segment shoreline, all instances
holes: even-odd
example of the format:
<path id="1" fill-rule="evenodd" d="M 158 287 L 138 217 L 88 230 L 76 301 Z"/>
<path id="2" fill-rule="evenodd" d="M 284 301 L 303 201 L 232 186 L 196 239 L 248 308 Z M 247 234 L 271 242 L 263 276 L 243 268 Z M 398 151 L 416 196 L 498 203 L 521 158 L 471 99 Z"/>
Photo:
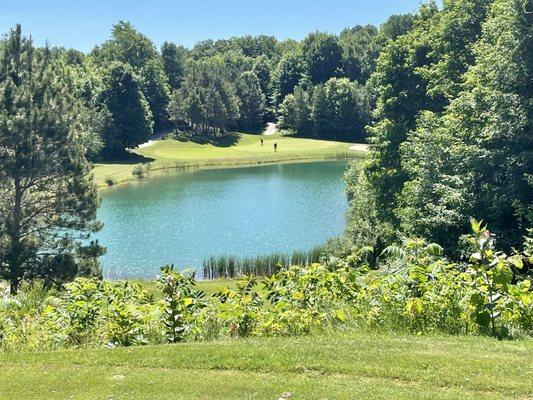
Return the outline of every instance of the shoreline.
<path id="1" fill-rule="evenodd" d="M 248 160 L 244 159 L 231 162 L 210 161 L 193 163 L 187 163 L 181 164 L 173 163 L 151 166 L 150 172 L 146 178 L 141 180 L 137 180 L 132 177 L 127 180 L 118 181 L 113 185 L 109 185 L 103 184 L 97 185 L 98 190 L 105 190 L 146 181 L 152 178 L 152 172 L 160 175 L 166 172 L 176 172 L 180 170 L 186 172 L 191 170 L 210 169 L 220 169 L 246 167 L 255 167 L 263 165 L 289 164 L 298 163 L 322 162 L 349 161 L 360 159 L 364 160 L 369 152 L 361 149 L 349 149 L 354 152 L 353 156 L 345 157 L 351 153 L 346 153 L 344 158 L 343 156 L 335 157 L 328 156 L 316 157 L 311 157 L 291 158 L 275 160 Z M 94 167 L 92 171 L 94 177 Z M 137 164 L 131 164 L 132 167 Z"/>

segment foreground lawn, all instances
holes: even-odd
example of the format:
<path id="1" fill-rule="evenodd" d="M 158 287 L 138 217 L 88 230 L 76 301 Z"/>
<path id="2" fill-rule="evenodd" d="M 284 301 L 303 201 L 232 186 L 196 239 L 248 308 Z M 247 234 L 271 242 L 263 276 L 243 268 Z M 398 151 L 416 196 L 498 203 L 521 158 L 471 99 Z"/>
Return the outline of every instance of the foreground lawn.
<path id="1" fill-rule="evenodd" d="M 120 163 L 96 164 L 93 171 L 98 187 L 106 186 L 105 179 L 109 177 L 120 183 L 130 181 L 132 177 L 131 172 L 135 164 L 141 162 L 152 162 L 152 170 L 175 167 L 224 166 L 279 162 L 330 159 L 340 157 L 363 157 L 366 153 L 364 145 L 359 145 L 360 150 L 349 150 L 353 144 L 330 141 L 298 138 L 278 134 L 271 135 L 235 134 L 234 138 L 216 146 L 212 144 L 202 144 L 172 140 L 160 140 L 146 147 L 134 150 L 137 156 L 126 162 Z M 273 146 L 275 141 L 278 145 L 278 151 L 274 153 Z M 264 141 L 264 146 L 259 145 L 262 137 Z"/>
<path id="2" fill-rule="evenodd" d="M 0 355 L 0 399 L 271 399 L 275 400 L 282 392 L 291 391 L 296 399 L 531 399 L 533 395 L 533 341 L 499 341 L 487 338 L 469 337 L 434 337 L 348 332 L 331 335 L 291 338 L 263 338 L 112 349 L 78 350 Z"/>

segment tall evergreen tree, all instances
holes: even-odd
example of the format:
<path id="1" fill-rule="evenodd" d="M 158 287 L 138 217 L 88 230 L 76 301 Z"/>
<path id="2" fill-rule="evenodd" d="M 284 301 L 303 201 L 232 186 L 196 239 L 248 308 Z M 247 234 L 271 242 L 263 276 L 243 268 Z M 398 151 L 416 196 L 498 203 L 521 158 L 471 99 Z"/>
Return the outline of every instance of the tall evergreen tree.
<path id="1" fill-rule="evenodd" d="M 54 283 L 84 273 L 100 273 L 94 257 L 101 254 L 96 243 L 84 248 L 76 239 L 85 238 L 100 227 L 95 219 L 98 197 L 79 137 L 77 114 L 77 103 L 59 77 L 66 72 L 61 69 L 61 64 L 53 63 L 48 49 L 35 49 L 30 39 L 24 38 L 21 33 L 21 27 L 17 26 L 0 45 L 0 268 L 0 278 L 9 280 L 12 293 L 17 291 L 21 281 L 27 279 L 42 278 Z"/>

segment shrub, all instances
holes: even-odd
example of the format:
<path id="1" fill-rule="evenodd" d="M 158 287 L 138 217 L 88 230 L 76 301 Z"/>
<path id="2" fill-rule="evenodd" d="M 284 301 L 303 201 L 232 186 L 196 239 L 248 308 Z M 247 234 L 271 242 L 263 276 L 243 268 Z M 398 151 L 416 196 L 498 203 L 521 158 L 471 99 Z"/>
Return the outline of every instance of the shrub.
<path id="1" fill-rule="evenodd" d="M 107 186 L 113 186 L 117 184 L 117 183 L 116 179 L 110 177 L 106 177 L 105 180 L 105 184 L 106 182 Z"/>
<path id="2" fill-rule="evenodd" d="M 150 163 L 142 164 L 143 163 L 139 164 L 136 164 L 133 169 L 132 172 L 134 179 L 138 180 L 142 180 L 148 177 L 150 172 L 150 167 L 151 169 Z"/>

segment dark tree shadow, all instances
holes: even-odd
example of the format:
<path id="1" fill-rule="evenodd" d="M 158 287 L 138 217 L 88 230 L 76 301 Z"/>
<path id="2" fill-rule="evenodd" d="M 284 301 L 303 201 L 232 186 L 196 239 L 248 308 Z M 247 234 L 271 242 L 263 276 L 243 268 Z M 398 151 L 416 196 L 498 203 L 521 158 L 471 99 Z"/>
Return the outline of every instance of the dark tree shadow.
<path id="1" fill-rule="evenodd" d="M 226 132 L 222 134 L 203 136 L 205 135 L 199 136 L 193 135 L 189 137 L 180 139 L 177 140 L 184 141 L 190 141 L 199 144 L 211 144 L 217 147 L 230 147 L 236 145 L 241 138 L 241 134 L 234 132 Z"/>
<path id="2" fill-rule="evenodd" d="M 146 157 L 142 155 L 128 151 L 124 151 L 124 152 L 107 155 L 102 158 L 102 161 L 107 163 L 124 164 L 130 164 L 147 163 L 155 161 L 155 159 L 150 157 Z"/>
<path id="3" fill-rule="evenodd" d="M 367 137 L 359 134 L 350 136 L 337 136 L 323 135 L 319 136 L 308 134 L 304 134 L 291 132 L 289 133 L 284 133 L 283 136 L 297 138 L 323 141 L 323 140 L 336 142 L 347 143 L 367 143 Z"/>
<path id="4" fill-rule="evenodd" d="M 242 130 L 244 132 L 249 134 L 260 135 L 265 131 L 266 125 L 262 125 L 254 128 L 250 127 L 249 127 Z"/>

